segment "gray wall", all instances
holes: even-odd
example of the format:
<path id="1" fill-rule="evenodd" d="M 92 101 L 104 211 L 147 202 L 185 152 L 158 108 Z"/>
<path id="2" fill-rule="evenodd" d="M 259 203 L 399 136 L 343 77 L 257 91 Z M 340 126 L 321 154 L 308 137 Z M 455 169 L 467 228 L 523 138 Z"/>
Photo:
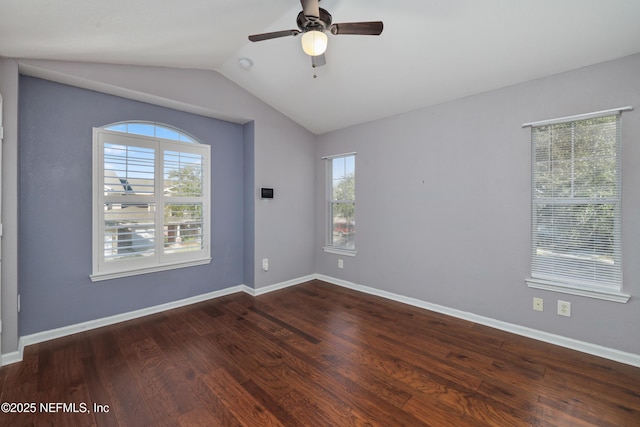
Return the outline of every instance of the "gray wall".
<path id="1" fill-rule="evenodd" d="M 247 229 L 243 229 L 242 274 L 255 289 L 315 273 L 314 245 L 315 239 L 313 226 L 315 205 L 312 189 L 315 177 L 314 164 L 314 135 L 214 71 L 31 60 L 0 59 L 0 90 L 4 97 L 5 123 L 5 147 L 3 161 L 3 188 L 5 234 L 3 238 L 2 327 L 2 354 L 18 351 L 17 275 L 18 263 L 17 220 L 18 176 L 18 73 L 123 97 L 245 125 L 240 131 L 243 138 L 253 135 L 253 141 L 242 141 L 241 148 L 246 154 L 241 161 L 241 166 L 254 168 L 242 180 L 249 179 L 242 190 L 251 192 L 251 197 L 257 197 L 257 188 L 261 186 L 274 186 L 277 199 L 267 204 L 254 199 L 254 210 L 239 217 Z M 95 300 L 94 319 L 102 317 L 101 305 L 123 307 L 119 301 Z M 270 257 L 270 270 L 264 273 L 260 267 L 262 257 Z M 294 243 L 284 245 L 283 234 L 292 239 Z M 99 287 L 105 285 L 88 283 L 86 287 Z M 283 223 L 286 219 L 286 229 L 283 233 Z M 126 289 L 121 295 L 130 295 Z M 29 310 L 23 301 L 23 310 Z"/>
<path id="2" fill-rule="evenodd" d="M 319 136 L 316 149 L 316 212 L 324 212 L 324 166 L 320 156 L 357 151 L 356 169 L 357 213 L 357 257 L 344 257 L 344 269 L 336 267 L 339 256 L 316 251 L 317 272 L 340 279 L 507 322 L 633 353 L 640 354 L 638 323 L 640 316 L 640 215 L 640 167 L 640 54 L 621 59 L 369 123 Z M 624 291 L 634 296 L 627 304 L 623 304 L 530 289 L 523 280 L 529 275 L 530 230 L 530 129 L 521 127 L 522 123 L 618 107 L 633 105 L 637 109 L 623 114 L 623 201 Z M 555 313 L 557 299 L 572 301 L 572 318 L 559 317 Z M 532 296 L 544 297 L 545 311 L 541 313 L 532 311 Z M 325 223 L 320 219 L 316 224 L 316 240 L 324 242 Z"/>
<path id="3" fill-rule="evenodd" d="M 243 131 L 240 125 L 30 77 L 23 76 L 20 80 L 19 115 L 19 292 L 21 296 L 20 335 L 26 335 L 177 300 L 241 284 L 243 271 Z M 127 120 L 154 121 L 182 129 L 211 147 L 211 249 L 212 263 L 205 265 L 94 283 L 90 282 L 92 243 L 92 128 Z"/>
<path id="4" fill-rule="evenodd" d="M 3 117 L 4 137 L 2 145 L 2 214 L 3 234 L 2 238 L 1 293 L 2 339 L 1 349 L 3 354 L 16 351 L 18 343 L 18 313 L 17 309 L 18 269 L 18 206 L 17 202 L 18 194 L 18 169 L 17 165 L 18 149 L 18 64 L 13 60 L 0 59 L 0 91 L 3 97 Z"/>

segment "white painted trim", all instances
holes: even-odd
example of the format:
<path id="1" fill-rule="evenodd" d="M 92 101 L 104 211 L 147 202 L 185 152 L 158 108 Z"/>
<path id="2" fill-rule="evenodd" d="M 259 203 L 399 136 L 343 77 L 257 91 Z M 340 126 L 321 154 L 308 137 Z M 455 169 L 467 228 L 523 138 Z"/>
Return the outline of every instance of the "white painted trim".
<path id="1" fill-rule="evenodd" d="M 92 187 L 93 206 L 92 215 L 92 273 L 89 278 L 93 281 L 98 281 L 206 264 L 211 262 L 210 226 L 210 207 L 211 145 L 164 139 L 157 136 L 150 136 L 112 130 L 101 127 L 93 127 L 92 146 L 93 154 Z M 202 208 L 201 222 L 205 225 L 202 231 L 202 246 L 200 250 L 169 254 L 164 252 L 163 239 L 156 238 L 151 253 L 141 257 L 133 257 L 108 261 L 105 257 L 104 246 L 106 227 L 104 205 L 122 203 L 121 196 L 104 193 L 106 148 L 108 144 L 141 147 L 152 151 L 156 156 L 149 161 L 153 163 L 155 191 L 145 196 L 131 194 L 126 197 L 129 202 L 147 204 L 152 202 L 156 208 L 152 211 L 154 219 L 151 226 L 160 236 L 164 224 L 163 207 L 171 203 L 199 203 Z M 165 150 L 188 153 L 201 157 L 202 192 L 200 196 L 183 196 L 174 200 L 159 190 L 162 183 L 166 159 L 161 153 Z M 134 121 L 119 122 L 134 124 L 142 123 L 168 127 L 187 135 L 185 132 L 171 126 L 155 122 Z"/>
<path id="2" fill-rule="evenodd" d="M 626 352 L 538 330 L 514 324 L 447 307 L 377 289 L 357 284 L 328 276 L 317 274 L 316 279 L 347 288 L 425 309 L 476 323 L 519 335 L 597 356 L 634 366 L 640 367 L 640 355 Z"/>
<path id="3" fill-rule="evenodd" d="M 531 127 L 546 126 L 544 125 L 563 123 L 571 121 L 583 120 L 593 118 L 601 117 L 610 115 L 619 114 L 623 112 L 633 110 L 633 106 L 626 106 L 617 108 L 581 114 L 569 116 L 526 123 L 523 123 L 522 127 Z"/>
<path id="4" fill-rule="evenodd" d="M 324 247 L 323 248 L 324 252 L 334 254 L 342 255 L 347 256 L 352 256 L 350 257 L 356 256 L 356 250 L 342 249 L 336 247 L 330 246 L 326 246 Z"/>
<path id="5" fill-rule="evenodd" d="M 309 275 L 256 289 L 243 285 L 239 285 L 212 292 L 137 310 L 68 326 L 24 336 L 19 338 L 18 351 L 0 355 L 0 366 L 22 361 L 24 349 L 26 346 L 106 326 L 189 305 L 217 298 L 239 292 L 244 292 L 256 296 L 282 289 L 316 279 L 316 275 Z"/>
<path id="6" fill-rule="evenodd" d="M 354 152 L 347 152 L 349 153 L 345 153 L 333 155 L 329 155 L 321 157 L 322 160 L 327 160 L 342 157 L 350 156 L 354 156 L 358 153 Z"/>
<path id="7" fill-rule="evenodd" d="M 633 366 L 640 367 L 640 355 L 626 352 L 545 332 L 463 311 L 405 296 L 357 284 L 351 282 L 320 274 L 313 274 L 255 289 L 245 285 L 240 285 L 156 306 L 69 326 L 25 336 L 20 338 L 18 351 L 1 355 L 0 360 L 0 366 L 22 361 L 24 347 L 41 342 L 105 326 L 212 299 L 239 292 L 244 292 L 253 296 L 258 296 L 313 280 L 320 280 L 350 289 L 458 318 L 530 338 Z"/>
<path id="8" fill-rule="evenodd" d="M 98 273 L 92 274 L 89 276 L 92 282 L 97 282 L 119 278 L 123 278 L 132 276 L 176 269 L 209 264 L 213 258 L 207 256 L 206 258 L 193 260 L 188 260 L 179 262 L 167 263 L 156 265 L 153 266 L 127 270 L 122 270 L 114 272 Z"/>
<path id="9" fill-rule="evenodd" d="M 0 366 L 3 366 L 14 363 L 21 362 L 23 358 L 23 347 L 19 347 L 19 351 L 10 352 L 12 353 L 2 354 L 0 357 Z"/>
<path id="10" fill-rule="evenodd" d="M 580 296 L 621 303 L 627 303 L 631 297 L 630 295 L 620 292 L 600 290 L 593 288 L 583 288 L 566 284 L 561 284 L 543 280 L 530 278 L 526 278 L 525 281 L 528 287 L 533 288 Z"/>
<path id="11" fill-rule="evenodd" d="M 8 364 L 22 361 L 24 348 L 29 345 L 35 344 L 46 341 L 118 323 L 158 313 L 181 307 L 240 292 L 246 292 L 246 285 L 239 285 L 220 290 L 154 306 L 80 323 L 20 337 L 18 347 L 18 351 L 1 355 L 1 366 Z"/>
<path id="12" fill-rule="evenodd" d="M 256 289 L 244 286 L 243 290 L 247 293 L 253 296 L 257 296 L 289 287 L 293 286 L 316 279 L 318 275 L 310 275 L 301 277 L 278 283 L 264 287 L 258 288 Z"/>

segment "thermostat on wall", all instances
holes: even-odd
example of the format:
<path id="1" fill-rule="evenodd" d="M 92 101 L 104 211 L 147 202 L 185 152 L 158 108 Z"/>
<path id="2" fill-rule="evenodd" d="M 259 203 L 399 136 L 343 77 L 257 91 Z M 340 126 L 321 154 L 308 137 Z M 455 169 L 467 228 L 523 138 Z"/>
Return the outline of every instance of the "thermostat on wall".
<path id="1" fill-rule="evenodd" d="M 274 189 L 272 188 L 261 188 L 261 199 L 273 199 L 274 197 Z"/>

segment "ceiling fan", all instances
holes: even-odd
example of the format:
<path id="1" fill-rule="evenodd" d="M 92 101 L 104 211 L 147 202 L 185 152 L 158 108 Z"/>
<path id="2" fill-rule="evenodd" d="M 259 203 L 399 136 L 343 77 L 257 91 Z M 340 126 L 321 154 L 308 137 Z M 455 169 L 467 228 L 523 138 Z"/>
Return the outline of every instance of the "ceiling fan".
<path id="1" fill-rule="evenodd" d="M 326 64 L 326 59 L 324 53 L 327 47 L 328 39 L 326 32 L 328 31 L 334 35 L 352 34 L 353 35 L 381 35 L 383 28 L 383 22 L 379 21 L 344 23 L 332 23 L 332 17 L 330 13 L 324 9 L 319 7 L 319 0 L 300 0 L 303 10 L 298 14 L 296 22 L 299 29 L 286 30 L 252 35 L 248 37 L 250 41 L 255 42 L 288 36 L 295 36 L 302 33 L 302 46 L 305 53 L 312 57 L 312 67 L 322 66 Z"/>

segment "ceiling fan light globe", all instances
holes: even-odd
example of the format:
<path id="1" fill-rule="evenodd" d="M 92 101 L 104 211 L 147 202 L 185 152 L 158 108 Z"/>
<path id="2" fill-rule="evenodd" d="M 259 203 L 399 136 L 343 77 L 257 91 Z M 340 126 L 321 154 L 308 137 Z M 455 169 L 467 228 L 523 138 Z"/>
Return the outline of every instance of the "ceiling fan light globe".
<path id="1" fill-rule="evenodd" d="M 326 50 L 328 41 L 328 37 L 324 32 L 315 30 L 304 32 L 301 38 L 302 46 L 303 50 L 307 55 L 314 56 L 318 56 L 323 54 Z"/>

